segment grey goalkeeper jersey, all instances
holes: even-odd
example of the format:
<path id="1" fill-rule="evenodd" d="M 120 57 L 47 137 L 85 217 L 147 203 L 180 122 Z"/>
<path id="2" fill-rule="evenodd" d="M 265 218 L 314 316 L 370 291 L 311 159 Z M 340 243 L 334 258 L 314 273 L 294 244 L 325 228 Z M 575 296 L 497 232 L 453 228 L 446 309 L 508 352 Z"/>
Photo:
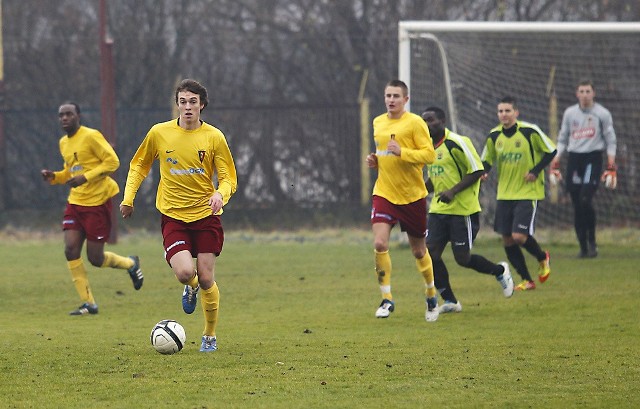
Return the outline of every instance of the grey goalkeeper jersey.
<path id="1" fill-rule="evenodd" d="M 572 153 L 587 153 L 597 151 L 606 151 L 607 155 L 616 156 L 616 137 L 613 125 L 612 116 L 608 110 L 598 103 L 594 103 L 593 107 L 586 109 L 581 109 L 578 103 L 565 110 L 560 131 L 558 137 L 557 144 L 558 156 L 566 151 Z"/>

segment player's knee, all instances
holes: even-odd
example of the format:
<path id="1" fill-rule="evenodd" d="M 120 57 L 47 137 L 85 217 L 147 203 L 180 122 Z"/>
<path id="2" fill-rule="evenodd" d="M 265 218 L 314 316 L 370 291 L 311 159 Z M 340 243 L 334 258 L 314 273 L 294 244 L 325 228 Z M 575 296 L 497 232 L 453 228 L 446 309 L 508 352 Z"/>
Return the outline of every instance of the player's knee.
<path id="1" fill-rule="evenodd" d="M 471 257 L 469 253 L 460 254 L 454 253 L 454 258 L 457 264 L 463 267 L 469 267 Z"/>
<path id="2" fill-rule="evenodd" d="M 87 255 L 89 261 L 92 266 L 97 267 L 102 267 L 102 266 L 104 262 L 104 256 L 103 254 L 95 255 L 91 254 Z"/>
<path id="3" fill-rule="evenodd" d="M 80 251 L 72 247 L 65 246 L 64 252 L 65 254 L 65 258 L 68 260 L 75 260 L 80 258 Z"/>
<path id="4" fill-rule="evenodd" d="M 521 246 L 527 241 L 528 235 L 518 233 L 514 233 L 512 236 L 513 242 L 518 245 Z"/>
<path id="5" fill-rule="evenodd" d="M 385 252 L 389 250 L 389 246 L 388 241 L 379 239 L 374 240 L 374 247 L 375 251 L 380 253 Z"/>

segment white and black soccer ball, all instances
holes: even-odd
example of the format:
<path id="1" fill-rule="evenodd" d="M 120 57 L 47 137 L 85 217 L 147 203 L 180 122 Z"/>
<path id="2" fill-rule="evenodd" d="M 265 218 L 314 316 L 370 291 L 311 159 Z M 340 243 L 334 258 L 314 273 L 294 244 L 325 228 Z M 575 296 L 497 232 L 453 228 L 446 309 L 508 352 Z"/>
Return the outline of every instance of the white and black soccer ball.
<path id="1" fill-rule="evenodd" d="M 152 346 L 161 354 L 173 354 L 180 351 L 183 347 L 186 341 L 186 334 L 184 329 L 176 320 L 162 320 L 155 325 L 151 331 L 150 338 Z"/>

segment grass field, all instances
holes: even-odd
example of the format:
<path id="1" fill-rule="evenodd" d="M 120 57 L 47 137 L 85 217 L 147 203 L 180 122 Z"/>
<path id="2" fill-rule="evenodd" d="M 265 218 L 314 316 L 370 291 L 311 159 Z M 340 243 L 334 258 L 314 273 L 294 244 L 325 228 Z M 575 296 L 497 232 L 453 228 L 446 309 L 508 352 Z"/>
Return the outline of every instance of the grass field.
<path id="1" fill-rule="evenodd" d="M 456 408 L 481 407 L 610 408 L 639 407 L 640 363 L 640 245 L 635 232 L 600 243 L 600 258 L 577 261 L 574 241 L 551 234 L 541 237 L 551 251 L 552 273 L 549 281 L 534 291 L 503 298 L 499 285 L 491 278 L 455 266 L 447 249 L 446 254 L 455 291 L 464 308 L 463 313 L 442 315 L 436 323 L 424 322 L 423 285 L 408 248 L 396 244 L 391 250 L 396 310 L 387 321 L 373 318 L 379 299 L 369 231 L 331 231 L 316 233 L 274 233 L 230 232 L 217 266 L 217 280 L 222 291 L 217 353 L 203 354 L 198 352 L 203 321 L 199 306 L 191 317 L 182 312 L 180 298 L 182 289 L 163 260 L 159 234 L 142 233 L 121 237 L 118 244 L 107 248 L 122 254 L 140 254 L 145 280 L 143 288 L 136 293 L 124 271 L 86 267 L 100 311 L 97 316 L 71 317 L 66 314 L 80 304 L 65 266 L 61 236 L 36 238 L 4 234 L 0 248 L 0 350 L 0 408 L 416 408 L 435 407 Z M 177 319 L 187 330 L 187 344 L 184 350 L 172 356 L 159 355 L 149 344 L 149 331 L 158 320 Z M 496 261 L 505 258 L 495 234 L 481 234 L 474 250 Z"/>

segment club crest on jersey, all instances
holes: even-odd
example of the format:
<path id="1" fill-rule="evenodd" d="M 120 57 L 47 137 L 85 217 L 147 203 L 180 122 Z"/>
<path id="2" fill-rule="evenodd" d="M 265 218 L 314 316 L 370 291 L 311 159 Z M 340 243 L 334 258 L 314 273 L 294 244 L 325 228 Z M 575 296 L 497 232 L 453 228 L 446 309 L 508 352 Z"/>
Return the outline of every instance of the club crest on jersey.
<path id="1" fill-rule="evenodd" d="M 437 159 L 440 160 L 443 158 L 443 154 L 442 152 L 438 152 L 437 155 Z"/>
<path id="2" fill-rule="evenodd" d="M 522 147 L 521 146 L 521 142 L 520 141 L 516 141 L 515 143 L 515 147 L 518 148 Z"/>
<path id="3" fill-rule="evenodd" d="M 198 153 L 199 159 L 201 163 L 202 163 L 205 157 L 205 151 L 203 150 L 199 150 Z"/>

